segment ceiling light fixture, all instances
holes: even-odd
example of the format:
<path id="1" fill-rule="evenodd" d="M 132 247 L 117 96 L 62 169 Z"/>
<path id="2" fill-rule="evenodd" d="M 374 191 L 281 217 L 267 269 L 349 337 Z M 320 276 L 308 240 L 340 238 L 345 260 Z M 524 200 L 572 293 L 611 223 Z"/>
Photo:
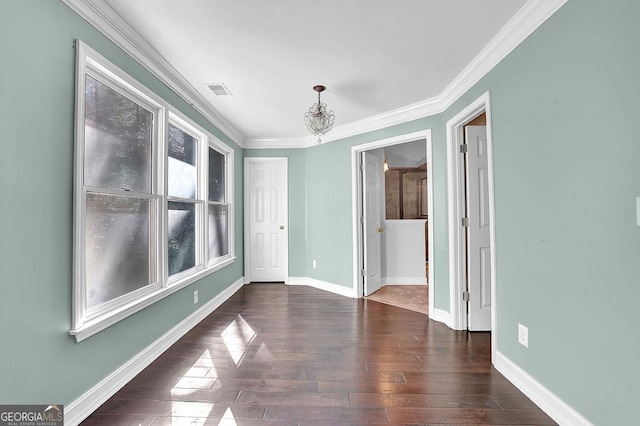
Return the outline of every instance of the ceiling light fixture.
<path id="1" fill-rule="evenodd" d="M 334 122 L 335 118 L 334 114 L 332 110 L 327 111 L 326 104 L 322 103 L 320 99 L 320 93 L 326 89 L 326 87 L 322 85 L 317 85 L 312 88 L 318 93 L 318 101 L 313 104 L 305 114 L 304 119 L 307 128 L 313 135 L 318 136 L 318 143 L 321 143 L 321 137 L 329 131 L 330 131 Z"/>

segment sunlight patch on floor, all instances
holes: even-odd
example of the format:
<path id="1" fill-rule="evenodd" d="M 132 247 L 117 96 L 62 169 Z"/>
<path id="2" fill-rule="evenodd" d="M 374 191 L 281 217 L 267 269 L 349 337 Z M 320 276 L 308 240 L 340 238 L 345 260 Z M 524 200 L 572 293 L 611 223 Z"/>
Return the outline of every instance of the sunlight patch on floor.
<path id="1" fill-rule="evenodd" d="M 231 357 L 236 365 L 239 366 L 246 353 L 247 348 L 255 338 L 257 334 L 249 324 L 244 319 L 241 315 L 238 315 L 221 334 L 223 340 Z"/>

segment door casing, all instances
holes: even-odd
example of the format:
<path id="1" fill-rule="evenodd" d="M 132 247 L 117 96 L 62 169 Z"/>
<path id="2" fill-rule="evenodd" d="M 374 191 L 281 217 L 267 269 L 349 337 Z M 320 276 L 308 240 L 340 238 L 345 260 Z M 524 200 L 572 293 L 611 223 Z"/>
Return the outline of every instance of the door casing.
<path id="1" fill-rule="evenodd" d="M 448 194 L 449 238 L 450 315 L 450 327 L 457 330 L 467 329 L 466 303 L 463 299 L 463 293 L 466 288 L 465 268 L 466 262 L 466 252 L 465 233 L 461 223 L 465 213 L 464 166 L 460 152 L 459 147 L 463 142 L 463 127 L 472 120 L 482 114 L 486 112 L 489 189 L 489 212 L 491 227 L 490 233 L 491 255 L 491 341 L 492 359 L 495 359 L 497 331 L 496 316 L 497 307 L 496 296 L 496 255 L 495 232 L 495 209 L 493 167 L 493 150 L 491 124 L 490 93 L 486 92 L 446 123 L 448 171 L 447 181 Z"/>
<path id="2" fill-rule="evenodd" d="M 351 147 L 352 181 L 353 259 L 354 270 L 353 275 L 353 286 L 355 297 L 363 297 L 364 289 L 364 282 L 361 272 L 363 268 L 363 242 L 364 238 L 360 221 L 362 214 L 362 183 L 359 172 L 361 153 L 368 150 L 419 140 L 425 140 L 427 170 L 428 218 L 428 241 L 429 253 L 434 253 L 433 206 L 432 141 L 431 129 L 401 135 Z M 434 267 L 430 258 L 428 281 L 429 303 L 429 316 L 432 316 L 434 308 Z"/>

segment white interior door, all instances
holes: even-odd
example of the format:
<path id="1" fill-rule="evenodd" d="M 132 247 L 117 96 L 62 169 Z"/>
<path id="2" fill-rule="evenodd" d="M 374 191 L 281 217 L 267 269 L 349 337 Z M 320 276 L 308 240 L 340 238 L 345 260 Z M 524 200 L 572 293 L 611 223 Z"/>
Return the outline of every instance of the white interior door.
<path id="1" fill-rule="evenodd" d="M 381 240 L 383 230 L 382 223 L 382 204 L 381 204 L 383 189 L 383 170 L 382 161 L 379 157 L 367 152 L 362 152 L 363 208 L 364 221 L 363 225 L 364 245 L 363 249 L 364 261 L 364 295 L 367 296 L 379 289 L 382 281 L 381 276 L 382 253 L 381 250 L 382 245 Z"/>
<path id="2" fill-rule="evenodd" d="M 245 254 L 247 265 L 245 272 L 247 281 L 256 282 L 285 282 L 288 278 L 288 233 L 287 158 L 245 158 L 245 242 L 249 252 Z"/>
<path id="3" fill-rule="evenodd" d="M 469 224 L 467 229 L 468 243 L 468 270 L 469 308 L 468 329 L 472 331 L 484 331 L 491 330 L 491 260 L 489 198 L 489 185 L 487 139 L 486 126 L 465 126 L 465 139 L 468 147 L 467 152 L 467 208 Z"/>

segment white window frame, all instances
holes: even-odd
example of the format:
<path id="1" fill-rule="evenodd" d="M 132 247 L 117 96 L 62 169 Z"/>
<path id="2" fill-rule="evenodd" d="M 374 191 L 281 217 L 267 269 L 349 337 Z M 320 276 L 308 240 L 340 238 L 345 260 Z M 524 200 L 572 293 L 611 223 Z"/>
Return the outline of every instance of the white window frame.
<path id="1" fill-rule="evenodd" d="M 204 151 L 204 155 L 208 165 L 208 149 L 213 149 L 219 153 L 223 154 L 225 159 L 225 202 L 212 202 L 208 200 L 208 174 L 206 175 L 205 190 L 205 201 L 206 209 L 204 218 L 205 224 L 205 249 L 205 260 L 208 268 L 214 268 L 217 264 L 228 262 L 235 258 L 235 248 L 234 237 L 235 233 L 234 214 L 234 204 L 232 201 L 234 184 L 233 179 L 234 150 L 215 137 L 210 136 L 208 145 Z M 209 233 L 208 226 L 208 216 L 210 205 L 226 205 L 228 209 L 227 213 L 228 217 L 228 254 L 213 259 L 209 259 L 208 246 L 208 237 Z"/>
<path id="2" fill-rule="evenodd" d="M 205 276 L 234 262 L 235 258 L 233 207 L 233 178 L 234 150 L 169 105 L 163 100 L 78 39 L 77 41 L 76 83 L 74 208 L 74 254 L 73 277 L 73 325 L 69 332 L 79 342 L 90 336 L 196 281 Z M 152 284 L 123 295 L 91 309 L 87 309 L 85 276 L 86 196 L 88 192 L 149 199 L 151 203 L 156 205 L 154 220 L 155 232 L 151 243 L 156 255 L 155 273 L 156 281 Z M 98 188 L 84 186 L 85 77 L 86 73 L 152 112 L 154 116 L 152 144 L 152 172 L 151 194 L 143 194 Z M 196 217 L 196 266 L 171 277 L 168 276 L 168 201 L 181 201 L 175 197 L 168 197 L 168 145 L 167 140 L 169 123 L 197 138 L 197 184 Z M 225 198 L 229 206 L 228 238 L 229 242 L 229 254 L 212 260 L 208 261 L 208 190 L 207 155 L 210 146 L 225 155 Z"/>
<path id="3" fill-rule="evenodd" d="M 196 161 L 196 197 L 192 199 L 170 196 L 168 190 L 168 163 L 169 159 L 168 150 L 168 140 L 166 144 L 167 150 L 164 156 L 166 162 L 167 176 L 165 176 L 165 191 L 167 195 L 167 201 L 164 209 L 168 212 L 168 202 L 177 202 L 194 204 L 195 208 L 196 256 L 194 267 L 188 269 L 169 277 L 168 264 L 167 260 L 167 265 L 165 278 L 170 285 L 188 277 L 194 273 L 204 269 L 205 259 L 203 251 L 203 216 L 205 212 L 204 189 L 205 187 L 203 181 L 205 163 L 203 161 L 203 149 L 207 144 L 207 137 L 205 133 L 189 123 L 186 119 L 178 115 L 174 112 L 170 110 L 168 123 L 188 134 L 197 140 Z M 168 217 L 165 225 L 167 240 L 164 244 L 168 254 Z"/>

